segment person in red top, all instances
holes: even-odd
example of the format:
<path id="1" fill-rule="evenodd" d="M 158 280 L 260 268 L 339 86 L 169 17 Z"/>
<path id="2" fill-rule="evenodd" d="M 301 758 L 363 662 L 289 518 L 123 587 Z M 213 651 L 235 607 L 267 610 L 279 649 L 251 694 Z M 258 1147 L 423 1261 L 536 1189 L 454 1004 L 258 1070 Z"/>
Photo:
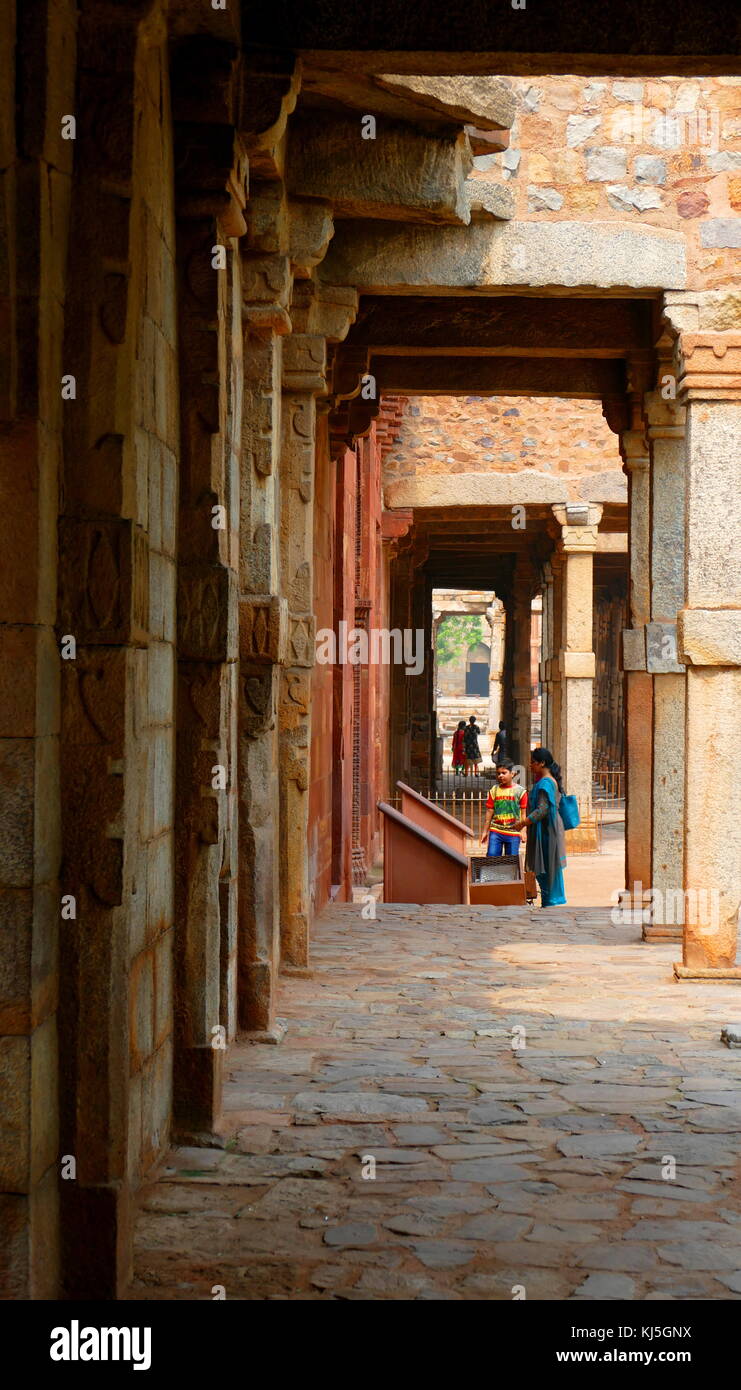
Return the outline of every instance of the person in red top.
<path id="1" fill-rule="evenodd" d="M 465 721 L 461 720 L 458 724 L 457 728 L 453 735 L 452 746 L 452 768 L 454 772 L 459 771 L 465 773 L 465 756 L 463 742 L 463 737 L 466 726 Z"/>
<path id="2" fill-rule="evenodd" d="M 527 790 L 514 782 L 512 761 L 506 759 L 496 767 L 497 785 L 490 789 L 487 799 L 487 816 L 481 843 L 488 843 L 487 856 L 518 855 L 521 837 L 520 824 L 526 813 L 527 803 Z"/>

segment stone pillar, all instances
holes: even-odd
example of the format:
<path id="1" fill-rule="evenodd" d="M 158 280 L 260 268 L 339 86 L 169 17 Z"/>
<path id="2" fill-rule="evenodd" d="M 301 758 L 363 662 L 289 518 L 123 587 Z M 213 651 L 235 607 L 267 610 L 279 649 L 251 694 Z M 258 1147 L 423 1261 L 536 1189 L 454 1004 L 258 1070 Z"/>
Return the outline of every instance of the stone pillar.
<path id="1" fill-rule="evenodd" d="M 563 627 L 565 564 L 563 553 L 557 548 L 550 557 L 550 564 L 552 575 L 552 611 L 550 655 L 548 668 L 550 684 L 548 740 L 541 745 L 551 749 L 558 762 L 561 758 L 562 688 L 562 675 L 559 657 L 563 644 Z"/>
<path id="2" fill-rule="evenodd" d="M 307 968 L 310 893 L 309 872 L 309 767 L 311 732 L 310 689 L 315 653 L 315 625 L 313 613 L 313 499 L 316 437 L 316 396 L 326 391 L 326 340 L 317 335 L 295 333 L 285 339 L 283 357 L 282 444 L 280 479 L 280 536 L 281 586 L 288 600 L 288 638 L 286 665 L 281 669 L 278 718 L 280 799 L 280 841 L 281 963 L 293 968 Z"/>
<path id="3" fill-rule="evenodd" d="M 646 624 L 650 618 L 650 516 L 649 447 L 643 429 L 623 432 L 621 436 L 624 470 L 628 476 L 629 516 L 629 627 L 623 632 L 623 668 L 625 672 L 625 777 L 626 821 L 625 859 L 626 890 L 640 894 L 651 885 L 652 763 L 652 717 L 653 698 L 652 679 L 646 668 Z"/>
<path id="4" fill-rule="evenodd" d="M 530 564 L 518 562 L 515 569 L 512 609 L 513 635 L 512 735 L 513 739 L 513 760 L 527 768 L 531 743 L 531 713 L 532 693 L 531 670 L 531 605 L 535 575 Z"/>
<path id="5" fill-rule="evenodd" d="M 56 1300 L 60 1275 L 59 1088 L 58 1043 L 59 943 L 76 925 L 63 917 L 60 886 L 61 832 L 60 777 L 60 669 L 76 663 L 61 661 L 57 630 L 57 535 L 64 416 L 75 404 L 63 398 L 59 382 L 80 367 L 63 349 L 62 323 L 75 142 L 62 139 L 59 111 L 76 112 L 75 68 L 76 10 L 41 0 L 34 7 L 5 6 L 0 17 L 0 40 L 5 74 L 0 95 L 2 170 L 0 177 L 0 298 L 3 304 L 3 342 L 0 357 L 0 489 L 3 523 L 0 596 L 0 1113 L 0 1300 Z M 15 58 L 27 54 L 33 71 Z"/>
<path id="6" fill-rule="evenodd" d="M 741 968 L 735 964 L 741 891 L 741 822 L 732 810 L 737 791 L 737 751 L 741 737 L 741 553 L 738 542 L 741 526 L 741 490 L 734 485 L 741 448 L 741 323 L 735 332 L 704 331 L 703 321 L 716 307 L 681 303 L 696 296 L 671 296 L 680 302 L 670 306 L 668 318 L 680 329 L 678 401 L 686 406 L 685 500 L 685 601 L 678 620 L 678 657 L 687 667 L 685 787 L 686 844 L 684 860 L 685 913 L 683 963 L 675 967 L 677 974 L 689 978 L 741 978 Z"/>
<path id="7" fill-rule="evenodd" d="M 685 410 L 656 392 L 645 396 L 651 454 L 651 569 L 651 620 L 646 627 L 646 650 L 647 672 L 653 677 L 653 745 L 651 886 L 664 906 L 683 885 L 686 732 L 685 721 L 686 672 L 677 659 L 676 620 L 684 600 L 684 490 Z M 643 940 L 682 939 L 682 926 L 669 923 L 665 910 L 654 911 L 656 899 L 652 896 L 651 921 L 644 921 Z"/>
<path id="8" fill-rule="evenodd" d="M 554 753 L 561 765 L 567 790 L 578 798 L 583 820 L 590 813 L 592 802 L 592 733 L 595 656 L 593 650 L 593 561 L 602 506 L 594 504 L 554 505 L 552 509 L 561 531 L 558 547 L 562 560 L 562 594 L 561 639 L 558 657 L 561 678 L 560 743 Z"/>
<path id="9" fill-rule="evenodd" d="M 493 739 L 502 716 L 502 675 L 504 656 L 504 611 L 500 601 L 495 600 L 487 610 L 485 615 L 490 627 L 489 693 L 487 722 L 489 731 Z"/>
<path id="10" fill-rule="evenodd" d="M 551 678 L 553 645 L 554 574 L 551 563 L 547 560 L 543 566 L 541 649 L 540 674 L 541 688 L 541 745 L 548 747 L 551 736 L 552 712 L 552 682 Z"/>
<path id="11" fill-rule="evenodd" d="M 279 819 L 277 707 L 280 662 L 284 659 L 287 637 L 287 602 L 279 593 L 279 530 L 276 515 L 281 433 L 282 339 L 274 325 L 284 326 L 279 314 L 271 325 L 259 317 L 259 331 L 252 322 L 251 306 L 246 304 L 247 326 L 243 356 L 245 373 L 240 483 L 238 780 L 239 790 L 238 1013 L 240 1027 L 248 1032 L 268 1034 L 274 1025 L 275 993 L 280 954 L 279 901 Z"/>
<path id="12" fill-rule="evenodd" d="M 174 1113 L 179 1133 L 213 1130 L 220 1116 L 224 1048 L 213 1044 L 220 1027 L 224 1043 L 236 1032 L 236 815 L 237 759 L 233 723 L 236 700 L 238 601 L 236 562 L 238 539 L 237 446 L 241 436 L 241 391 L 229 400 L 230 381 L 242 374 L 241 283 L 236 239 L 246 228 L 240 211 L 245 197 L 238 171 L 230 186 L 242 188 L 240 200 L 210 218 L 187 181 L 187 160 L 181 157 L 177 221 L 178 294 L 181 406 L 177 616 L 176 877 Z M 176 126 L 176 148 L 180 156 L 192 132 Z M 223 247 L 224 267 L 213 267 L 213 245 Z M 200 132 L 204 144 L 210 138 L 207 125 Z M 223 168 L 224 187 L 231 171 Z"/>

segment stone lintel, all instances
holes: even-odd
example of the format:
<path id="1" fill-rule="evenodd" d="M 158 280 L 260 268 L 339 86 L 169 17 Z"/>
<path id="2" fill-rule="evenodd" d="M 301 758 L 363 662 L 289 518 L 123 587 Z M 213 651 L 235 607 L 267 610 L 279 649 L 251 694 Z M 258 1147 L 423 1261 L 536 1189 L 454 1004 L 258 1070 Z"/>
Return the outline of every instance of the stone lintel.
<path id="1" fill-rule="evenodd" d="M 741 609 L 684 609 L 678 614 L 677 633 L 679 657 L 689 665 L 741 667 Z"/>
<path id="2" fill-rule="evenodd" d="M 362 317 L 353 325 L 349 338 L 372 348 L 376 352 L 438 354 L 450 353 L 507 355 L 526 345 L 529 355 L 581 357 L 621 357 L 626 351 L 637 350 L 650 342 L 650 301 L 635 298 L 607 297 L 586 300 L 571 296 L 459 295 L 403 295 L 364 296 Z"/>
<path id="3" fill-rule="evenodd" d="M 384 492 L 386 508 L 415 508 L 501 506 L 507 508 L 518 505 L 562 503 L 569 484 L 569 479 L 529 470 L 525 473 L 467 473 L 465 494 L 461 494 L 461 474 L 418 474 L 386 485 Z M 551 556 L 551 564 L 558 561 L 558 556 Z"/>
<path id="4" fill-rule="evenodd" d="M 471 214 L 463 185 L 473 165 L 469 141 L 462 129 L 442 127 L 434 133 L 407 122 L 379 115 L 376 139 L 364 139 L 361 115 L 313 110 L 292 120 L 288 134 L 287 184 L 292 196 L 323 198 L 332 202 L 335 213 L 344 218 L 418 219 L 426 223 L 468 223 Z"/>
<path id="5" fill-rule="evenodd" d="M 646 671 L 646 646 L 645 627 L 623 629 L 623 671 Z"/>
<path id="6" fill-rule="evenodd" d="M 460 76 L 414 76 L 384 73 L 376 75 L 374 79 L 378 85 L 392 92 L 410 96 L 418 105 L 452 121 L 475 124 L 479 128 L 489 130 L 510 129 L 517 111 L 516 97 L 508 85 L 496 77 Z"/>
<path id="7" fill-rule="evenodd" d="M 601 553 L 628 553 L 628 537 L 626 532 L 600 532 L 597 536 L 596 552 Z"/>
<path id="8" fill-rule="evenodd" d="M 674 623 L 653 621 L 646 624 L 646 670 L 652 674 L 684 674 L 686 668 L 677 660 L 677 625 Z"/>
<path id="9" fill-rule="evenodd" d="M 460 355 L 419 356 L 415 351 L 407 355 L 373 355 L 370 368 L 377 380 L 379 392 L 408 395 L 450 395 L 470 393 L 484 395 L 549 395 L 577 399 L 601 399 L 618 389 L 622 373 L 620 363 L 607 359 L 507 356 L 489 355 L 480 357 Z"/>
<path id="10" fill-rule="evenodd" d="M 564 650 L 559 653 L 559 668 L 563 678 L 573 679 L 571 678 L 594 679 L 596 672 L 596 658 L 594 652 L 583 652 Z"/>
<path id="11" fill-rule="evenodd" d="M 507 222 L 473 223 L 468 228 L 410 226 L 389 222 L 372 224 L 366 221 L 344 221 L 337 229 L 320 274 L 338 283 L 351 283 L 364 293 L 410 292 L 415 288 L 428 292 L 501 293 L 503 287 L 565 287 L 577 290 L 635 290 L 653 293 L 665 287 L 683 287 L 686 278 L 685 239 L 681 233 L 614 222 Z"/>

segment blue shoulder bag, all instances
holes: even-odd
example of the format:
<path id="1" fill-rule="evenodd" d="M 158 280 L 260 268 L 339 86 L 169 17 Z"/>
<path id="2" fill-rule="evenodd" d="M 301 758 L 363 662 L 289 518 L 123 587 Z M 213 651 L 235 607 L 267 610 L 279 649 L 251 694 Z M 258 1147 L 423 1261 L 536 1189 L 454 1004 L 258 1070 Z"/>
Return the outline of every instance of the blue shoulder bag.
<path id="1" fill-rule="evenodd" d="M 580 823 L 580 819 L 577 800 L 574 795 L 570 795 L 562 794 L 559 803 L 559 812 L 565 829 L 570 830 L 578 827 Z"/>

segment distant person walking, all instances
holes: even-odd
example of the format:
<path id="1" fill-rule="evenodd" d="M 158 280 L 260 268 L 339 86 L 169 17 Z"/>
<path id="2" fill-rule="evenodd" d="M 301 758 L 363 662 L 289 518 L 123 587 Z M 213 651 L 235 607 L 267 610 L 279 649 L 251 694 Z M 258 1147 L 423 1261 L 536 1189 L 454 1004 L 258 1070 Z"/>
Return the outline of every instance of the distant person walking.
<path id="1" fill-rule="evenodd" d="M 466 760 L 466 770 L 473 768 L 474 773 L 478 775 L 478 766 L 482 759 L 478 739 L 481 731 L 473 714 L 469 719 L 468 725 L 464 728 L 464 749 Z"/>
<path id="2" fill-rule="evenodd" d="M 563 870 L 566 863 L 564 829 L 559 810 L 560 798 L 564 791 L 560 768 L 547 748 L 539 747 L 531 751 L 531 769 L 533 784 L 529 794 L 527 814 L 519 826 L 527 830 L 525 868 L 535 874 L 540 890 L 542 907 L 566 904 Z"/>
<path id="3" fill-rule="evenodd" d="M 453 772 L 465 772 L 464 732 L 466 727 L 465 720 L 460 720 L 453 735 L 452 744 L 452 768 Z"/>
<path id="4" fill-rule="evenodd" d="M 494 741 L 492 752 L 492 759 L 496 767 L 507 761 L 509 755 L 508 748 L 508 736 L 505 721 L 500 721 Z"/>

